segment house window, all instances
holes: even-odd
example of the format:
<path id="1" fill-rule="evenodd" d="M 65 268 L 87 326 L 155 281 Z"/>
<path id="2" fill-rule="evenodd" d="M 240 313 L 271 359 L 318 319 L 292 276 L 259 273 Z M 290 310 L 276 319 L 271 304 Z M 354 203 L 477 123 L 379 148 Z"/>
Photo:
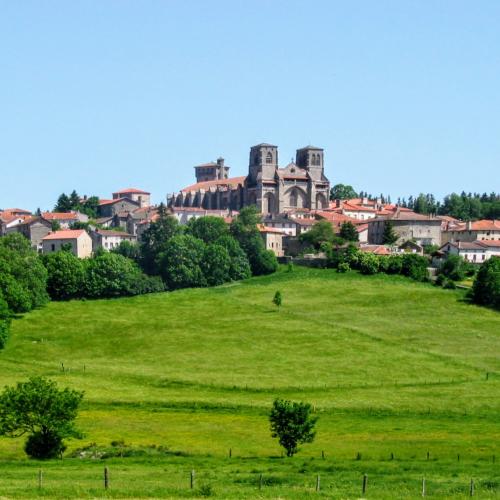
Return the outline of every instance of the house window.
<path id="1" fill-rule="evenodd" d="M 54 251 L 55 251 L 55 244 L 51 244 L 51 250 Z"/>

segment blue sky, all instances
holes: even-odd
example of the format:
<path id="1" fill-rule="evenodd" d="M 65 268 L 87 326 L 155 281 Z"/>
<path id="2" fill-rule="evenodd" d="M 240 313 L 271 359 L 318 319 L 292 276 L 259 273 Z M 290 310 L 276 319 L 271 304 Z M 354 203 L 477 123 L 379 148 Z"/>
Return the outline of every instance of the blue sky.
<path id="1" fill-rule="evenodd" d="M 113 190 L 133 186 L 151 191 L 156 202 L 194 180 L 193 166 L 223 156 L 236 176 L 247 172 L 249 146 L 263 141 L 279 145 L 280 163 L 286 165 L 297 149 L 310 143 L 325 148 L 326 173 L 332 183 L 344 182 L 373 193 L 387 192 L 394 197 L 430 191 L 440 196 L 452 191 L 500 191 L 500 3 L 496 1 L 308 1 L 110 0 L 32 1 L 0 0 L 0 207 L 51 208 L 60 192 L 73 190 L 107 198 Z"/>

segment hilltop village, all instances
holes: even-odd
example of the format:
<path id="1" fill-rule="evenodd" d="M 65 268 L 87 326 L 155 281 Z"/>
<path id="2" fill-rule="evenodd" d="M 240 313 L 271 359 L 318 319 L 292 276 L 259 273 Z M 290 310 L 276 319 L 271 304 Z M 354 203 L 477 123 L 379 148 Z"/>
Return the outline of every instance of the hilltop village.
<path id="1" fill-rule="evenodd" d="M 324 174 L 324 150 L 318 147 L 308 146 L 297 149 L 295 160 L 280 168 L 277 146 L 265 143 L 250 147 L 248 171 L 247 176 L 229 177 L 230 168 L 223 158 L 195 166 L 196 182 L 166 197 L 167 212 L 185 226 L 190 219 L 206 216 L 220 217 L 229 224 L 244 206 L 256 206 L 261 215 L 259 230 L 266 247 L 280 257 L 301 255 L 306 258 L 318 258 L 318 251 L 312 256 L 311 249 L 301 237 L 322 221 L 331 225 L 334 233 L 340 234 L 346 224 L 354 228 L 356 235 L 352 238 L 361 251 L 382 255 L 409 252 L 423 254 L 426 248 L 432 247 L 437 258 L 452 254 L 462 256 L 466 261 L 479 264 L 494 256 L 500 256 L 500 221 L 494 220 L 463 221 L 446 215 L 420 214 L 406 207 L 378 198 L 358 197 L 347 199 L 332 199 L 329 180 Z M 137 188 L 125 188 L 112 193 L 111 198 L 95 199 L 95 218 L 77 210 L 31 212 L 20 208 L 5 208 L 0 211 L 0 236 L 17 232 L 29 239 L 33 248 L 44 254 L 52 253 L 68 247 L 79 258 L 89 257 L 99 249 L 110 250 L 119 246 L 123 241 L 134 242 L 140 241 L 142 233 L 158 218 L 158 205 L 151 204 L 151 193 Z M 387 235 L 389 227 L 394 236 L 388 242 Z M 84 205 L 88 197 L 81 197 L 80 202 Z"/>

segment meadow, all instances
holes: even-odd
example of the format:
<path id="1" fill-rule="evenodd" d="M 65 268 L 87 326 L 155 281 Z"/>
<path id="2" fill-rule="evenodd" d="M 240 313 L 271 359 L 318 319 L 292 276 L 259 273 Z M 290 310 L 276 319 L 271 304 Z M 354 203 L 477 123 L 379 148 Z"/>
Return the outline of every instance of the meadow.
<path id="1" fill-rule="evenodd" d="M 71 440 L 63 459 L 40 463 L 24 457 L 22 439 L 0 438 L 0 497 L 193 497 L 213 495 L 222 498 L 299 498 L 321 496 L 332 498 L 359 498 L 363 474 L 368 475 L 367 498 L 415 498 L 421 496 L 422 478 L 426 477 L 426 494 L 435 498 L 468 497 L 472 478 L 475 495 L 489 499 L 500 496 L 500 313 L 467 303 L 464 290 L 445 290 L 398 276 L 341 274 L 332 270 L 296 269 L 210 289 L 197 289 L 111 300 L 56 302 L 14 320 L 11 339 L 0 357 L 0 386 L 26 379 L 30 374 L 41 374 L 86 393 L 77 423 L 86 436 L 81 440 Z M 310 402 L 319 417 L 316 440 L 292 458 L 283 458 L 277 442 L 270 436 L 267 414 L 275 397 Z M 276 289 L 281 291 L 284 303 L 279 310 L 271 303 Z M 110 488 L 103 490 L 103 467 L 109 467 Z M 43 468 L 43 488 L 38 488 L 38 469 Z M 195 470 L 195 484 L 190 488 L 190 470 Z"/>

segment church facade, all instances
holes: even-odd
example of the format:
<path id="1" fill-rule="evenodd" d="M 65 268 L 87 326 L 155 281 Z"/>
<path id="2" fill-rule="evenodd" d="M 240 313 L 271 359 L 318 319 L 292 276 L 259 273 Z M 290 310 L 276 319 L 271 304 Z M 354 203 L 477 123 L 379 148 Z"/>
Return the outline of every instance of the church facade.
<path id="1" fill-rule="evenodd" d="M 324 149 L 308 146 L 297 150 L 295 161 L 282 168 L 278 165 L 278 146 L 262 143 L 250 148 L 248 175 L 240 177 L 229 177 L 229 167 L 224 164 L 224 159 L 220 158 L 215 162 L 195 166 L 197 182 L 168 197 L 168 205 L 172 207 L 194 207 L 208 209 L 221 209 L 238 210 L 245 206 L 254 205 L 264 214 L 273 214 L 284 213 L 301 209 L 320 210 L 328 207 L 330 184 L 324 173 Z"/>

